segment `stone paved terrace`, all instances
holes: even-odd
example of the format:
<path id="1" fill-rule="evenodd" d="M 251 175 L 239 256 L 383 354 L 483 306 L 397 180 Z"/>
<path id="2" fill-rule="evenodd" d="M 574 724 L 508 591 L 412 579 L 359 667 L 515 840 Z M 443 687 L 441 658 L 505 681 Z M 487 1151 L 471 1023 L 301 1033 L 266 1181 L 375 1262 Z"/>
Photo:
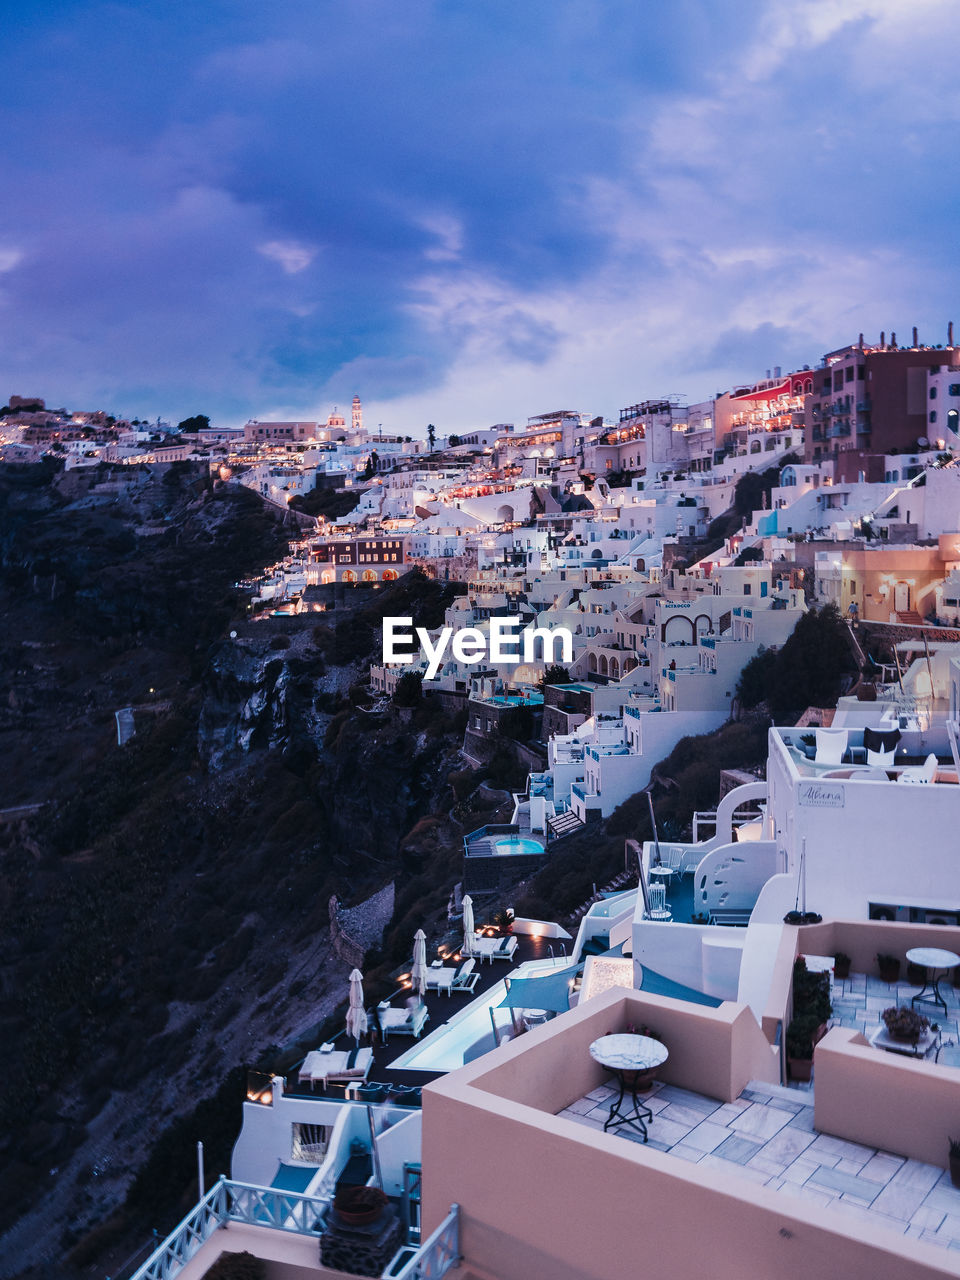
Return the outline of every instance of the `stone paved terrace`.
<path id="1" fill-rule="evenodd" d="M 790 1196 L 807 1198 L 900 1234 L 960 1250 L 960 1189 L 953 1188 L 946 1170 L 817 1132 L 813 1125 L 814 1112 L 810 1096 L 763 1083 L 750 1086 L 729 1105 L 680 1088 L 655 1082 L 644 1101 L 655 1114 L 648 1126 L 650 1146 L 706 1168 L 728 1173 Z M 601 1131 L 617 1090 L 603 1084 L 559 1113 L 579 1123 Z M 641 1141 L 640 1135 L 622 1129 L 612 1131 L 625 1140 Z"/>
<path id="2" fill-rule="evenodd" d="M 868 1037 L 880 1026 L 882 1011 L 893 1005 L 908 1006 L 921 988 L 902 979 L 897 984 L 889 984 L 872 975 L 852 973 L 848 980 L 834 980 L 832 999 L 833 1013 L 831 1024 L 857 1029 Z M 947 1013 L 931 1002 L 918 1001 L 914 1008 L 940 1027 L 943 1042 L 960 1042 L 960 1000 L 953 985 L 944 978 L 939 987 L 947 1005 Z"/>

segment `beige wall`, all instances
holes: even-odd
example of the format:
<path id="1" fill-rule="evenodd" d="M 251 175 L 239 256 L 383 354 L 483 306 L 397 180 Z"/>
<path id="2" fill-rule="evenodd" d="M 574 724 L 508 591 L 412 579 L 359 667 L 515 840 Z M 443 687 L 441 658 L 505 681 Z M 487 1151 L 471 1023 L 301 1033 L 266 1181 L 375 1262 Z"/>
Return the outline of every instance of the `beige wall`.
<path id="1" fill-rule="evenodd" d="M 901 980 L 906 972 L 906 951 L 915 947 L 929 947 L 944 948 L 960 954 L 960 930 L 952 926 L 941 926 L 889 921 L 827 921 L 820 925 L 804 926 L 796 928 L 798 952 L 815 955 L 834 955 L 838 950 L 850 955 L 852 971 L 878 976 L 877 953 L 895 955 L 902 960 Z"/>
<path id="2" fill-rule="evenodd" d="M 433 1230 L 455 1200 L 461 1207 L 461 1246 L 466 1263 L 505 1280 L 620 1280 L 635 1273 L 666 1278 L 795 1280 L 800 1276 L 871 1280 L 919 1280 L 956 1273 L 955 1259 L 946 1251 L 788 1194 L 769 1191 L 731 1173 L 702 1169 L 657 1150 L 588 1128 L 550 1112 L 597 1082 L 596 1070 L 584 1061 L 589 1039 L 643 1018 L 662 1029 L 672 1052 L 667 1077 L 677 1080 L 689 1053 L 697 1058 L 688 1071 L 732 1084 L 729 1064 L 717 1073 L 709 1022 L 725 1028 L 736 1063 L 740 1045 L 749 1050 L 736 1006 L 686 1013 L 691 1022 L 702 1020 L 703 1040 L 687 1039 L 682 1022 L 672 1020 L 671 1001 L 644 999 L 616 989 L 424 1089 L 424 1231 Z M 769 1047 L 751 1016 L 752 1028 L 768 1056 Z"/>
<path id="3" fill-rule="evenodd" d="M 948 1168 L 949 1138 L 960 1138 L 960 1069 L 873 1049 L 859 1033 L 847 1028 L 833 1028 L 816 1047 L 815 1127 L 834 1135 L 945 1168 Z"/>
<path id="4" fill-rule="evenodd" d="M 728 1001 L 716 1009 L 618 987 L 610 993 L 587 1001 L 571 1014 L 546 1025 L 539 1034 L 522 1038 L 505 1057 L 484 1057 L 486 1069 L 477 1075 L 475 1086 L 498 1097 L 555 1114 L 609 1077 L 589 1055 L 589 1044 L 601 1036 L 646 1023 L 662 1037 L 671 1055 L 658 1074 L 662 1080 L 725 1101 L 733 1101 L 751 1079 L 779 1080 L 778 1062 L 748 1007 Z"/>

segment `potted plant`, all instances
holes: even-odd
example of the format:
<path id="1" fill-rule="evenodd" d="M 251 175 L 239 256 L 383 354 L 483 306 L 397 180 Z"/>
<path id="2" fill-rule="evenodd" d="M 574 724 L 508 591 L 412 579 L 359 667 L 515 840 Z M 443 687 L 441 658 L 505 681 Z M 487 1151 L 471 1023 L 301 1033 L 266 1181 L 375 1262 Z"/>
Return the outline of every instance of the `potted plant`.
<path id="1" fill-rule="evenodd" d="M 362 1185 L 344 1187 L 336 1193 L 334 1200 L 334 1209 L 345 1224 L 353 1226 L 367 1225 L 377 1220 L 389 1202 L 384 1192 L 379 1187 Z"/>
<path id="2" fill-rule="evenodd" d="M 834 956 L 834 975 L 837 980 L 845 980 L 849 978 L 851 962 L 851 957 L 839 950 Z"/>
<path id="3" fill-rule="evenodd" d="M 633 1087 L 636 1092 L 645 1092 L 649 1090 L 657 1076 L 658 1066 L 633 1073 Z M 643 1023 L 636 1025 L 628 1023 L 626 1029 L 627 1033 L 646 1037 L 663 1043 L 663 1037 L 656 1031 Z"/>
<path id="4" fill-rule="evenodd" d="M 906 972 L 906 981 L 912 985 L 923 987 L 926 983 L 926 970 L 924 966 L 916 964 L 912 962 L 908 962 Z"/>
<path id="5" fill-rule="evenodd" d="M 949 1165 L 951 1180 L 954 1187 L 960 1188 L 960 1140 L 956 1139 L 949 1139 Z"/>
<path id="6" fill-rule="evenodd" d="M 899 978 L 901 962 L 899 958 L 895 956 L 882 954 L 878 953 L 876 957 L 881 980 L 888 983 L 893 983 L 897 982 Z"/>
<path id="7" fill-rule="evenodd" d="M 819 1040 L 826 1031 L 826 1025 L 832 1013 L 832 1006 L 830 1000 L 830 981 L 828 973 L 808 971 L 803 957 L 798 957 L 794 964 L 793 983 L 793 1010 L 795 1018 L 805 1015 L 815 1016 L 819 1032 L 814 1038 Z"/>
<path id="8" fill-rule="evenodd" d="M 506 935 L 512 933 L 513 929 L 514 913 L 512 909 L 504 907 L 497 910 L 493 916 L 493 924 L 497 927 L 501 934 Z"/>
<path id="9" fill-rule="evenodd" d="M 929 1020 L 908 1006 L 893 1006 L 883 1011 L 882 1017 L 888 1033 L 895 1040 L 916 1045 L 922 1035 L 930 1026 Z"/>
<path id="10" fill-rule="evenodd" d="M 793 1018 L 787 1028 L 785 1039 L 785 1046 L 790 1077 L 797 1081 L 809 1081 L 811 1077 L 816 1034 L 819 1026 L 818 1020 L 815 1014 L 802 1014 Z"/>

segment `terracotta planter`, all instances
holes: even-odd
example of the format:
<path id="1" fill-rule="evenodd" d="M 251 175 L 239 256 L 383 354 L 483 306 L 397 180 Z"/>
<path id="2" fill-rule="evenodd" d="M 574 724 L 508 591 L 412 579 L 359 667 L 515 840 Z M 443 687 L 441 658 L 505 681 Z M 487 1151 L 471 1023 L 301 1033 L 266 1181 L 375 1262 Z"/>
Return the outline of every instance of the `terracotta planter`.
<path id="1" fill-rule="evenodd" d="M 625 1082 L 628 1088 L 633 1088 L 637 1093 L 649 1091 L 657 1075 L 658 1068 L 654 1067 L 643 1071 L 639 1071 L 631 1075 L 625 1074 Z"/>
<path id="2" fill-rule="evenodd" d="M 838 980 L 845 980 L 849 978 L 850 970 L 850 960 L 840 961 L 835 959 L 834 970 L 834 977 Z"/>
<path id="3" fill-rule="evenodd" d="M 342 1188 L 336 1195 L 334 1201 L 334 1210 L 344 1224 L 351 1226 L 368 1225 L 378 1220 L 382 1214 L 388 1200 L 377 1189 L 364 1186 Z"/>
<path id="4" fill-rule="evenodd" d="M 922 966 L 908 963 L 906 974 L 907 980 L 911 985 L 922 986 L 926 985 L 926 969 Z"/>
<path id="5" fill-rule="evenodd" d="M 952 1185 L 960 1189 L 960 1156 L 950 1156 L 949 1162 L 949 1166 Z"/>
<path id="6" fill-rule="evenodd" d="M 881 980 L 890 984 L 895 983 L 899 980 L 900 966 L 898 961 L 897 966 L 889 965 L 880 967 L 879 975 Z"/>
<path id="7" fill-rule="evenodd" d="M 788 1058 L 788 1069 L 791 1080 L 802 1082 L 809 1082 L 811 1078 L 813 1065 L 812 1059 L 808 1059 Z"/>

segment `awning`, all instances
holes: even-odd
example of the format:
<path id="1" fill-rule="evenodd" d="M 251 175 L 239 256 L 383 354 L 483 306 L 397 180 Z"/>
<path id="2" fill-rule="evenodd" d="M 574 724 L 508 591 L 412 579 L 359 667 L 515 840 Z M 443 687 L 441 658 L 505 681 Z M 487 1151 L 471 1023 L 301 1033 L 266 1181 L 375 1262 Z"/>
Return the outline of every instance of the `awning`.
<path id="1" fill-rule="evenodd" d="M 508 992 L 498 1007 L 533 1009 L 541 1009 L 549 1011 L 564 1012 L 569 1009 L 570 982 L 577 974 L 580 966 L 568 966 L 563 969 L 541 976 L 523 978 L 517 977 L 511 978 Z"/>

